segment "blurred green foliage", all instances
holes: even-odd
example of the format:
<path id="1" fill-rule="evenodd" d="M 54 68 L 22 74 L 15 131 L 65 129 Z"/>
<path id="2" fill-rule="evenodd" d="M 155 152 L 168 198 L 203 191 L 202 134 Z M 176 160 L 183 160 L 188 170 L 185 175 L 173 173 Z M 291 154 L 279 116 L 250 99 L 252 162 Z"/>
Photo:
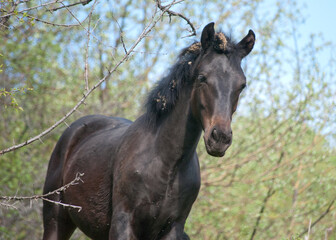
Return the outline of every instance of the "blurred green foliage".
<path id="1" fill-rule="evenodd" d="M 192 239 L 303 239 L 309 235 L 304 231 L 323 215 L 336 196 L 334 189 L 336 160 L 335 139 L 335 85 L 333 81 L 335 69 L 320 65 L 319 56 L 324 51 L 332 51 L 334 43 L 327 43 L 316 33 L 307 41 L 299 37 L 299 27 L 304 21 L 304 8 L 293 1 L 234 0 L 226 1 L 184 1 L 173 8 L 192 20 L 199 32 L 207 22 L 216 21 L 216 27 L 231 31 L 234 38 L 239 39 L 251 28 L 256 32 L 257 40 L 254 50 L 243 64 L 248 83 L 248 87 L 241 98 L 233 124 L 234 142 L 224 158 L 215 158 L 208 156 L 201 140 L 198 149 L 202 171 L 202 188 L 186 225 L 186 230 Z M 13 8 L 13 2 L 1 1 L 1 16 L 13 10 L 13 15 L 5 21 L 1 17 L 0 46 L 0 149 L 25 141 L 38 134 L 66 114 L 80 99 L 85 91 L 84 70 L 87 33 L 82 26 L 65 27 L 47 24 L 40 21 L 66 25 L 79 24 L 66 9 L 52 12 L 39 8 L 20 14 L 20 10 L 38 5 L 39 1 L 26 1 Z M 86 101 L 67 121 L 38 142 L 0 156 L 0 196 L 28 195 L 41 194 L 49 157 L 56 142 L 66 125 L 81 116 L 89 114 L 101 114 L 125 117 L 133 120 L 141 114 L 146 92 L 174 61 L 180 49 L 193 42 L 196 38 L 182 38 L 189 34 L 185 21 L 179 18 L 165 16 L 135 50 L 133 54 Z M 124 47 L 128 49 L 151 19 L 156 7 L 153 1 L 101 1 L 93 12 L 89 27 L 95 30 L 90 38 L 88 54 L 88 71 L 90 88 L 105 75 L 124 55 Z M 0 239 L 40 239 L 42 232 L 41 201 L 36 201 L 18 202 L 11 206 L 0 205 Z M 336 239 L 335 205 L 332 205 L 329 212 L 310 229 L 309 239 Z M 70 9 L 88 30 L 88 17 L 93 3 L 84 6 L 78 5 Z M 86 239 L 78 231 L 72 239 Z M 330 58 L 330 65 L 336 61 Z"/>

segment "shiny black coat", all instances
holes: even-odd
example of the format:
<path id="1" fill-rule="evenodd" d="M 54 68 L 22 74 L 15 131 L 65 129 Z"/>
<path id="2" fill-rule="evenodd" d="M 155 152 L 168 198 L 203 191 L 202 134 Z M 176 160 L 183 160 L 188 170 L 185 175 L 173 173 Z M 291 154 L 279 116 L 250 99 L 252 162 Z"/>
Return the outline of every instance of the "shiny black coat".
<path id="1" fill-rule="evenodd" d="M 51 156 L 44 188 L 44 193 L 50 192 L 72 181 L 78 173 L 84 173 L 83 182 L 48 198 L 52 200 L 83 207 L 79 213 L 77 209 L 68 208 L 45 201 L 43 208 L 44 234 L 43 239 L 69 239 L 73 232 L 77 227 L 92 239 L 134 240 L 190 239 L 184 231 L 184 225 L 199 191 L 200 185 L 200 171 L 196 148 L 203 130 L 206 149 L 212 156 L 223 156 L 232 141 L 231 120 L 237 105 L 239 95 L 245 85 L 246 80 L 239 62 L 252 50 L 255 37 L 252 31 L 239 43 L 235 44 L 223 35 L 214 33 L 214 24 L 210 23 L 203 30 L 200 44 L 196 43 L 183 50 L 176 63 L 167 74 L 149 94 L 145 113 L 134 122 L 125 119 L 98 115 L 86 116 L 76 121 L 67 128 L 58 142 Z"/>

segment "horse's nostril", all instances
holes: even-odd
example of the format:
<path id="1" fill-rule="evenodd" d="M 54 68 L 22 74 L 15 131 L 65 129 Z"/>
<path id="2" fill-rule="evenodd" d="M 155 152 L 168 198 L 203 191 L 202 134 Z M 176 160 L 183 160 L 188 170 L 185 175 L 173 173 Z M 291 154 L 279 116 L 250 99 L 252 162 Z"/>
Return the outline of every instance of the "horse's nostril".
<path id="1" fill-rule="evenodd" d="M 220 142 L 226 144 L 230 144 L 232 136 L 232 131 L 228 132 L 229 133 L 221 132 L 223 131 L 216 129 L 218 128 L 213 128 L 212 132 L 211 133 L 211 138 L 216 142 Z"/>
<path id="2" fill-rule="evenodd" d="M 231 138 L 232 134 L 228 135 L 224 134 L 223 139 L 223 143 L 226 144 L 230 144 L 231 140 L 232 136 Z"/>
<path id="3" fill-rule="evenodd" d="M 214 128 L 212 132 L 212 137 L 215 141 L 219 141 L 219 134 L 216 128 Z"/>

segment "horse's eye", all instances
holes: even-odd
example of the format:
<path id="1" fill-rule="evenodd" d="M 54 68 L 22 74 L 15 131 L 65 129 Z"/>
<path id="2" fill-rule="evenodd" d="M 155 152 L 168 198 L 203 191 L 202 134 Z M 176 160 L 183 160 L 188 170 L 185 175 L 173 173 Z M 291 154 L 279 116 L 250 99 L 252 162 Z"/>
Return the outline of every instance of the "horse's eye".
<path id="1" fill-rule="evenodd" d="M 200 83 L 202 83 L 206 82 L 206 77 L 203 75 L 198 75 L 198 77 L 197 78 Z"/>

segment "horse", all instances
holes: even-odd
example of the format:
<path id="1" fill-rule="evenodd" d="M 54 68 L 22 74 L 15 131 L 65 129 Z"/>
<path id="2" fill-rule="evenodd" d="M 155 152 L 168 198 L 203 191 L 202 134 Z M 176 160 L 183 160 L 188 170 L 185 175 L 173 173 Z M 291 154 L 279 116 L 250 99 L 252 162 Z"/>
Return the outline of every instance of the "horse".
<path id="1" fill-rule="evenodd" d="M 207 154 L 221 158 L 232 143 L 231 123 L 233 114 L 236 110 L 240 93 L 246 85 L 246 78 L 241 67 L 241 60 L 250 53 L 254 45 L 255 35 L 251 29 L 240 42 L 236 43 L 222 32 L 215 32 L 213 21 L 205 26 L 202 32 L 200 42 L 195 42 L 181 51 L 176 62 L 150 92 L 144 106 L 144 114 L 133 122 L 123 118 L 94 115 L 85 116 L 74 122 L 65 130 L 56 145 L 50 159 L 43 191 L 44 195 L 72 181 L 78 173 L 84 173 L 83 182 L 57 194 L 49 195 L 47 200 L 55 201 L 83 207 L 81 211 L 43 200 L 43 216 L 44 230 L 43 239 L 69 239 L 77 227 L 91 239 L 130 240 L 183 240 L 190 239 L 184 230 L 186 220 L 197 197 L 201 183 L 199 162 L 196 150 L 202 131 Z"/>

